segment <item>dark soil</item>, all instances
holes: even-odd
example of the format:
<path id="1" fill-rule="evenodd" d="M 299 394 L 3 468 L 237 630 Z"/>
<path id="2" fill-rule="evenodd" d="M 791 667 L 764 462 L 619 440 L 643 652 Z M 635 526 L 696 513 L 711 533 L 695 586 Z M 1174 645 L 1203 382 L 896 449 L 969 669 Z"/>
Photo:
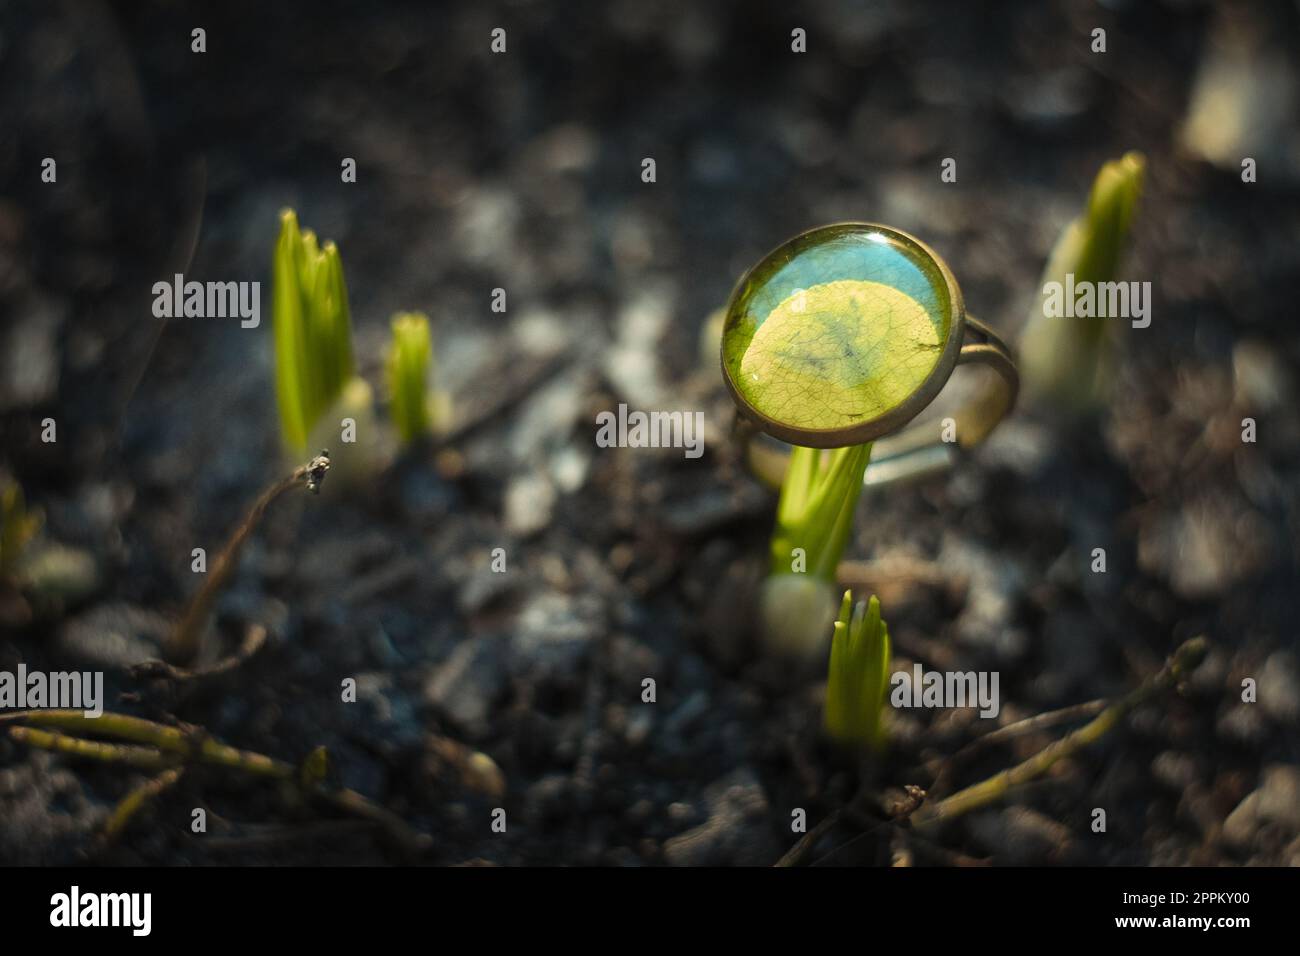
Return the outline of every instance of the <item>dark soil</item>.
<path id="1" fill-rule="evenodd" d="M 1138 148 L 1149 171 L 1127 271 L 1155 286 L 1152 327 L 1123 335 L 1114 386 L 1100 415 L 1068 425 L 1028 405 L 950 476 L 864 494 L 849 553 L 885 606 L 899 666 L 1000 672 L 1003 722 L 1126 691 L 1151 675 L 1179 642 L 1204 632 L 1214 648 L 1195 678 L 1032 786 L 923 840 L 891 826 L 839 825 L 808 859 L 830 864 L 883 864 L 904 850 L 918 863 L 1300 864 L 1300 587 L 1300 447 L 1294 293 L 1300 255 L 1300 152 L 1261 162 L 1257 184 L 1191 156 L 1178 140 L 1197 70 L 1222 22 L 1199 3 L 816 4 L 799 13 L 747 3 L 383 4 L 214 4 L 152 3 L 8 3 L 0 25 L 0 462 L 47 515 L 43 539 L 92 556 L 99 580 L 72 600 L 10 602 L 0 629 L 0 668 L 105 669 L 113 709 L 195 724 L 228 743 L 294 762 L 324 744 L 337 778 L 433 837 L 419 861 L 438 864 L 772 864 L 793 845 L 792 810 L 816 823 L 854 792 L 854 772 L 816 740 L 823 674 L 783 675 L 755 654 L 751 612 L 775 503 L 741 468 L 727 442 L 733 409 L 701 331 L 743 270 L 793 232 L 836 219 L 884 221 L 922 236 L 949 261 L 974 312 L 1013 339 L 1027 316 L 1046 255 L 1103 161 Z M 217 608 L 224 641 L 263 623 L 270 642 L 232 675 L 179 700 L 130 679 L 196 588 L 190 549 L 216 551 L 261 489 L 288 471 L 275 409 L 268 279 L 278 210 L 285 206 L 343 251 L 361 373 L 378 388 L 390 314 L 423 309 L 433 320 L 438 383 L 475 427 L 354 480 L 332 475 L 321 497 L 293 496 L 272 511 Z M 37 752 L 0 735 L 0 863 L 352 863 L 409 862 L 411 850 L 352 820 L 228 772 L 194 771 L 104 850 L 95 830 L 142 774 Z M 971 783 L 1038 750 L 1053 734 L 1037 734 L 950 765 L 947 759 L 987 728 L 968 711 L 899 713 L 875 789 Z M 190 278 L 263 282 L 263 324 L 254 331 L 225 320 L 154 320 L 151 286 L 180 270 Z M 618 405 L 706 410 L 706 454 L 594 447 L 594 415 Z M 1250 15 L 1295 59 L 1295 6 L 1254 4 Z M 506 789 L 460 767 L 451 740 L 491 757 Z M 58 157 L 58 185 L 40 183 L 43 157 Z M 488 53 L 494 26 L 508 28 L 508 53 Z M 794 26 L 808 29 L 808 54 L 789 52 Z M 1092 27 L 1108 30 L 1108 53 L 1089 52 Z M 208 809 L 208 833 L 190 833 L 192 808 Z M 357 159 L 357 183 L 340 183 L 341 158 Z M 1258 420 L 1258 442 L 1240 442 L 1242 417 Z M 207 53 L 189 52 L 194 26 L 207 29 Z M 957 184 L 938 178 L 947 156 L 958 158 Z M 508 313 L 490 311 L 495 287 L 508 290 Z M 506 549 L 508 573 L 490 571 L 492 549 Z M 656 158 L 657 183 L 641 182 L 642 158 Z M 1241 702 L 1242 679 L 1258 682 L 1258 703 Z M 1090 572 L 1095 547 L 1107 549 L 1106 574 Z M 58 442 L 41 443 L 44 418 L 57 420 Z M 340 701 L 343 679 L 357 680 L 358 702 Z M 641 703 L 645 677 L 657 681 L 657 703 Z M 506 833 L 490 829 L 493 808 L 506 809 Z"/>

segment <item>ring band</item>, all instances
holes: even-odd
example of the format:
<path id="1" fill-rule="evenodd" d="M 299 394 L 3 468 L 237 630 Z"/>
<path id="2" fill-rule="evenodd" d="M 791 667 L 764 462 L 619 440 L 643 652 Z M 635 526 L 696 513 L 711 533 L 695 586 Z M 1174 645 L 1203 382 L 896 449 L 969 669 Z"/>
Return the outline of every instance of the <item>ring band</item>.
<path id="1" fill-rule="evenodd" d="M 902 231 L 871 223 L 841 223 L 800 234 L 770 254 L 741 279 L 728 305 L 727 329 L 757 352 L 758 336 L 753 330 L 771 316 L 796 330 L 769 334 L 777 358 L 738 356 L 723 330 L 723 376 L 737 408 L 736 437 L 743 445 L 748 465 L 759 479 L 774 487 L 781 485 L 792 444 L 832 449 L 874 441 L 872 459 L 864 480 L 869 487 L 912 479 L 951 468 L 960 453 L 981 443 L 1013 408 L 1019 392 L 1019 377 L 1013 354 L 999 336 L 965 311 L 959 287 L 945 263 L 926 244 Z M 887 266 L 891 277 L 903 275 L 917 299 L 924 299 L 925 288 L 913 274 L 921 274 L 936 290 L 930 311 L 936 328 L 947 329 L 941 340 L 914 347 L 917 354 L 936 355 L 924 376 L 908 371 L 916 385 L 877 415 L 813 429 L 807 421 L 783 421 L 760 406 L 746 376 L 754 369 L 783 384 L 802 374 L 795 348 L 806 341 L 821 351 L 807 359 L 810 367 L 820 371 L 839 357 L 838 350 L 851 354 L 868 294 L 884 297 L 887 321 L 885 335 L 895 337 L 899 304 L 910 305 L 911 299 L 893 297 L 892 282 L 880 283 L 877 273 Z M 945 387 L 957 365 L 980 365 L 993 371 L 990 382 L 948 420 L 912 424 Z M 823 283 L 808 290 L 791 286 L 792 262 L 818 244 L 835 244 L 829 269 L 824 264 L 810 271 Z M 907 258 L 908 271 L 871 261 L 843 282 L 844 262 L 855 263 L 864 255 L 882 258 L 876 246 L 896 244 L 889 256 Z M 786 307 L 793 297 L 820 289 L 834 290 L 813 299 L 813 306 Z M 826 329 L 840 321 L 835 310 L 848 310 L 858 322 L 847 329 Z M 763 295 L 766 304 L 781 301 L 756 323 L 754 304 Z M 797 335 L 799 322 L 814 326 L 812 335 Z M 884 347 L 870 343 L 892 362 L 894 353 Z M 784 285 L 771 293 L 759 283 Z M 929 331 L 923 323 L 910 327 Z M 833 338 L 833 352 L 824 344 Z"/>

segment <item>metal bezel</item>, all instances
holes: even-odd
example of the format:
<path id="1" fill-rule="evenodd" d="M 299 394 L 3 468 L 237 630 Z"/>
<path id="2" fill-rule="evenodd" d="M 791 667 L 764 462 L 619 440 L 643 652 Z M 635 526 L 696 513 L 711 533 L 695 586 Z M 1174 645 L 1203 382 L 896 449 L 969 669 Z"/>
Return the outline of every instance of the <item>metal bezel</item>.
<path id="1" fill-rule="evenodd" d="M 794 235 L 771 250 L 741 277 L 729 297 L 726 308 L 728 317 L 737 296 L 753 274 L 789 245 L 820 232 L 848 226 L 878 231 L 900 239 L 914 247 L 931 260 L 946 284 L 950 306 L 948 335 L 937 363 L 923 382 L 901 403 L 878 417 L 836 429 L 808 429 L 790 426 L 770 418 L 753 406 L 738 390 L 722 357 L 723 379 L 741 414 L 762 431 L 787 443 L 816 448 L 844 447 L 873 441 L 899 430 L 929 406 L 950 378 L 958 360 L 964 338 L 965 320 L 964 302 L 955 277 L 945 262 L 929 245 L 903 230 L 877 223 L 853 221 L 843 221 L 819 226 Z"/>

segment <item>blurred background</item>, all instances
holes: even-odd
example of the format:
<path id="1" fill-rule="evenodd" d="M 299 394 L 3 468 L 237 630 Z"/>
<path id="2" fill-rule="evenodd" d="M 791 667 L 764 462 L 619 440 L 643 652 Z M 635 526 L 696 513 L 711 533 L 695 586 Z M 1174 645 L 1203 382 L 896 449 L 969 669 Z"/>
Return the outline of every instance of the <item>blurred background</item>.
<path id="1" fill-rule="evenodd" d="M 774 499 L 747 476 L 726 442 L 732 420 L 707 322 L 743 271 L 791 234 L 836 219 L 881 221 L 919 235 L 949 261 L 972 311 L 1013 341 L 1033 308 L 1042 264 L 1104 161 L 1132 149 L 1147 155 L 1147 177 L 1123 277 L 1153 283 L 1151 328 L 1121 331 L 1111 383 L 1096 414 L 1068 421 L 1029 403 L 953 475 L 864 495 L 849 552 L 858 586 L 880 594 L 899 666 L 1000 671 L 1004 722 L 1130 689 L 1184 638 L 1206 632 L 1215 648 L 1189 688 L 1005 804 L 972 815 L 911 852 L 918 863 L 1194 864 L 1300 862 L 1300 664 L 1296 659 L 1300 468 L 1295 295 L 1300 244 L 1300 6 L 1285 2 L 741 3 L 252 4 L 6 2 L 0 12 L 0 469 L 45 516 L 39 545 L 53 554 L 50 593 L 0 597 L 0 668 L 105 669 L 115 697 L 192 592 L 191 547 L 217 548 L 261 487 L 285 472 L 273 388 L 269 277 L 280 208 L 339 245 L 350 291 L 359 372 L 377 385 L 392 312 L 422 309 L 432 320 L 437 381 L 464 425 L 445 446 L 398 458 L 365 483 L 275 511 L 218 606 L 224 631 L 263 622 L 272 642 L 220 690 L 183 702 L 176 715 L 236 744 L 293 761 L 324 743 L 340 779 L 436 837 L 428 863 L 771 864 L 791 845 L 790 809 L 818 818 L 850 795 L 853 777 L 814 743 L 823 673 L 781 678 L 755 653 L 747 610 L 764 565 Z M 97 858 L 114 863 L 384 863 L 400 856 L 366 831 L 325 828 L 266 788 L 197 774 Z M 0 864 L 83 860 L 96 827 L 134 779 L 128 771 L 73 763 L 0 739 Z M 927 786 L 976 731 L 970 711 L 898 713 L 880 787 Z M 706 454 L 594 447 L 594 415 L 615 406 L 707 410 Z M 183 271 L 188 280 L 263 282 L 263 323 L 153 318 L 153 283 Z M 895 837 L 845 829 L 819 863 L 886 864 Z M 1043 746 L 1030 736 L 949 771 L 969 783 Z M 500 777 L 462 774 L 447 742 L 491 756 Z M 219 816 L 207 840 L 188 833 L 190 806 Z M 338 703 L 339 680 L 353 676 L 361 692 L 355 706 Z M 1109 808 L 1104 839 L 1087 829 L 1095 806 Z M 494 806 L 511 813 L 506 835 L 487 829 Z M 494 547 L 507 549 L 509 574 L 489 570 Z M 657 704 L 639 701 L 645 676 L 658 680 Z M 1242 679 L 1258 682 L 1258 703 L 1240 703 Z M 41 183 L 43 158 L 57 158 L 57 184 Z M 339 181 L 343 157 L 356 158 L 357 183 Z M 507 53 L 489 52 L 493 28 L 507 30 Z M 1107 549 L 1107 573 L 1089 572 L 1095 547 Z M 1241 158 L 1257 160 L 1257 183 L 1242 183 Z M 807 54 L 791 53 L 793 28 L 807 30 Z M 1257 443 L 1240 441 L 1245 416 L 1257 420 Z M 939 180 L 945 157 L 957 159 L 957 182 Z M 193 28 L 206 29 L 206 53 L 190 52 Z M 508 312 L 491 311 L 493 289 L 507 290 Z M 643 158 L 655 158 L 657 182 L 641 182 Z"/>

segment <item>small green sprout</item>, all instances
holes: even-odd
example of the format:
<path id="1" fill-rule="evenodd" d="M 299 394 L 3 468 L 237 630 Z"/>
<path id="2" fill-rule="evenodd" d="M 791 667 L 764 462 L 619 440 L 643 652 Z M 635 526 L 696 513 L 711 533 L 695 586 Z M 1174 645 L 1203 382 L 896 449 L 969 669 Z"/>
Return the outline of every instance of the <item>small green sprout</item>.
<path id="1" fill-rule="evenodd" d="M 387 358 L 386 371 L 391 400 L 391 415 L 403 443 L 409 444 L 428 434 L 432 427 L 431 404 L 427 389 L 432 359 L 432 343 L 428 319 L 423 313 L 399 313 L 392 319 L 392 341 Z"/>
<path id="2" fill-rule="evenodd" d="M 761 610 L 764 641 L 771 652 L 798 657 L 812 657 L 823 652 L 826 632 L 834 613 L 834 584 L 836 571 L 852 529 L 853 519 L 872 449 L 871 443 L 830 450 L 794 447 L 782 486 L 770 551 L 770 574 L 764 585 Z"/>
<path id="3" fill-rule="evenodd" d="M 1066 284 L 1066 277 L 1072 275 L 1075 288 L 1114 282 L 1143 186 L 1146 162 L 1143 154 L 1131 152 L 1104 164 L 1094 182 L 1085 211 L 1064 229 L 1045 267 L 1039 287 L 1040 293 L 1051 283 Z M 1083 411 L 1096 404 L 1102 395 L 1115 322 L 1115 317 L 1050 317 L 1043 314 L 1043 296 L 1039 294 L 1021 340 L 1022 371 L 1027 389 L 1065 410 Z"/>
<path id="4" fill-rule="evenodd" d="M 295 454 L 308 448 L 310 433 L 319 418 L 337 401 L 354 374 L 351 325 L 348 297 L 338 250 L 332 241 L 319 248 L 313 231 L 300 231 L 295 213 L 288 208 L 281 213 L 281 230 L 275 249 L 273 265 L 273 319 L 275 343 L 277 396 L 285 442 Z"/>
<path id="5" fill-rule="evenodd" d="M 854 606 L 851 592 L 845 590 L 838 619 L 835 623 L 829 661 L 827 692 L 824 715 L 824 727 L 830 737 L 840 743 L 852 746 L 866 746 L 877 751 L 883 749 L 887 737 L 882 717 L 890 673 L 890 641 L 887 627 L 881 616 L 879 601 L 875 596 Z"/>
<path id="6" fill-rule="evenodd" d="M 39 531 L 43 523 L 43 514 L 39 509 L 27 510 L 24 494 L 20 485 L 11 479 L 0 478 L 0 578 L 7 577 L 15 571 L 19 560 L 27 546 Z"/>
<path id="7" fill-rule="evenodd" d="M 831 582 L 850 534 L 855 508 L 863 487 L 864 474 L 870 458 L 872 446 L 868 444 L 828 450 L 794 447 L 781 491 L 771 549 L 771 573 L 805 572 Z"/>

